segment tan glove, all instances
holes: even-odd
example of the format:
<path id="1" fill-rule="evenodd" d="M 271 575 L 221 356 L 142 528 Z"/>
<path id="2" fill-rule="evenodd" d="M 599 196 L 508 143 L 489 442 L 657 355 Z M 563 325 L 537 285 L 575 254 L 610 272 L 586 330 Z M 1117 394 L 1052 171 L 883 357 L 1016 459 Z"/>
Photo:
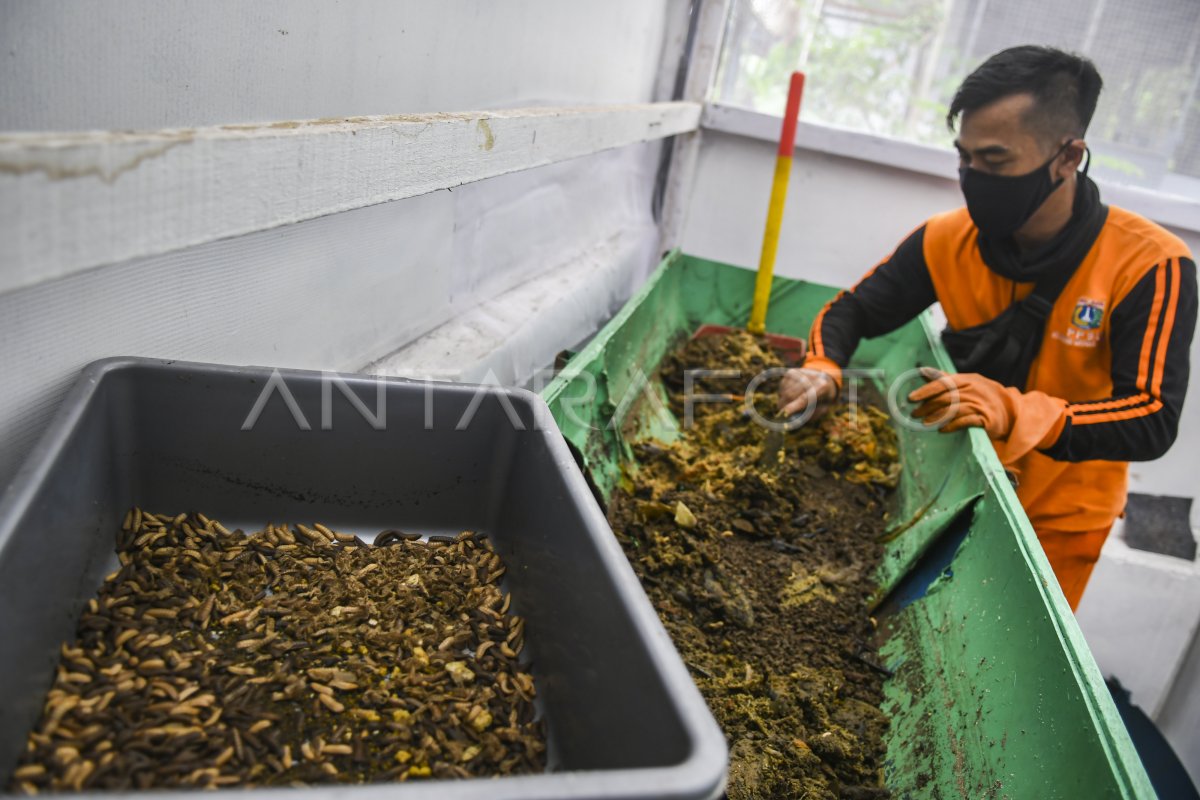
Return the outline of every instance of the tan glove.
<path id="1" fill-rule="evenodd" d="M 1057 440 L 1065 425 L 1067 401 L 1038 391 L 1022 392 L 975 373 L 947 374 L 933 368 L 923 367 L 921 372 L 928 382 L 909 394 L 908 399 L 919 404 L 912 414 L 930 426 L 938 426 L 941 433 L 949 433 L 969 427 L 982 427 L 994 443 L 1002 462 L 1008 466 L 1032 450 L 1050 447 Z"/>
<path id="2" fill-rule="evenodd" d="M 781 382 L 778 406 L 781 415 L 788 416 L 805 410 L 815 398 L 817 405 L 816 413 L 820 413 L 836 399 L 840 391 L 842 377 L 840 367 L 829 358 L 810 356 L 800 368 L 788 369 Z"/>

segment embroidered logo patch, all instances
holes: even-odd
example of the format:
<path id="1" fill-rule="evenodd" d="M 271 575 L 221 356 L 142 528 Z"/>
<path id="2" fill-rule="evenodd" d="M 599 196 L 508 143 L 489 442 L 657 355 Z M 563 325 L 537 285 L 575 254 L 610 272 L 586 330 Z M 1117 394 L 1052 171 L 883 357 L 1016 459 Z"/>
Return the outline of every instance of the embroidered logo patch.
<path id="1" fill-rule="evenodd" d="M 1072 325 L 1083 330 L 1095 330 L 1101 326 L 1104 315 L 1104 302 L 1081 297 L 1075 306 L 1072 318 Z"/>

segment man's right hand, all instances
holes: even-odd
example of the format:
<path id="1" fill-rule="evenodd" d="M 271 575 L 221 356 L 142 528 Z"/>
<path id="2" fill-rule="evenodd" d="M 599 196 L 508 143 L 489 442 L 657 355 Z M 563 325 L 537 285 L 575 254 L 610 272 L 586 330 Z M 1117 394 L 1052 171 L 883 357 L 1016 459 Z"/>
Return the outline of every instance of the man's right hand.
<path id="1" fill-rule="evenodd" d="M 789 369 L 782 378 L 778 407 L 781 415 L 788 416 L 805 411 L 813 402 L 817 403 L 813 414 L 819 414 L 835 401 L 839 392 L 840 370 L 833 362 L 823 363 L 828 359 L 811 359 L 804 367 Z"/>

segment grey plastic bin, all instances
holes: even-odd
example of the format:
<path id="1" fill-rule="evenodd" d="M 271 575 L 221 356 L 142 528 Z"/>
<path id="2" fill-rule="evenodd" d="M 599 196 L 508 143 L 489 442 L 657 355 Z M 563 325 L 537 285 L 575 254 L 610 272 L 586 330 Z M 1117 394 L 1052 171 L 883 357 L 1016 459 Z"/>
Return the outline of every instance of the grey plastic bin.
<path id="1" fill-rule="evenodd" d="M 514 608 L 527 618 L 527 644 L 550 741 L 551 771 L 543 775 L 455 781 L 263 790 L 305 797 L 504 798 L 703 798 L 721 794 L 728 760 L 724 739 L 630 569 L 541 398 L 523 390 L 117 357 L 87 366 L 48 430 L 0 502 L 0 787 L 5 786 L 50 685 L 60 643 L 72 638 L 77 615 L 114 564 L 114 534 L 130 504 L 158 511 L 201 511 L 227 523 L 255 529 L 269 521 L 319 521 L 360 534 L 395 528 L 435 533 L 474 529 L 488 532 L 505 562 Z"/>

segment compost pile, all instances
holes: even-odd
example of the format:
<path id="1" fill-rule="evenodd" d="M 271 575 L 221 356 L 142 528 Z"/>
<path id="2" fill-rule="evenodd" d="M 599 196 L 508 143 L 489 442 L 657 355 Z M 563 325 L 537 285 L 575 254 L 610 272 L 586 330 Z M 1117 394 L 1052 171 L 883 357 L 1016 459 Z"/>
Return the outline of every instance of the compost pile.
<path id="1" fill-rule="evenodd" d="M 666 359 L 661 374 L 677 417 L 684 419 L 684 371 L 697 368 L 735 370 L 741 375 L 696 380 L 694 393 L 729 396 L 730 402 L 696 404 L 694 423 L 671 445 L 648 441 L 634 447 L 638 463 L 611 501 L 609 517 L 627 555 L 730 743 L 729 798 L 870 798 L 890 796 L 882 786 L 883 736 L 889 721 L 879 709 L 886 669 L 877 662 L 868 603 L 881 550 L 876 538 L 885 525 L 884 498 L 899 476 L 896 438 L 885 414 L 876 407 L 841 405 L 785 437 L 782 451 L 764 450 L 768 430 L 743 409 L 742 396 L 752 376 L 781 363 L 759 340 L 745 333 L 694 339 Z M 767 417 L 773 416 L 779 382 L 765 382 L 753 404 Z"/>
<path id="2" fill-rule="evenodd" d="M 545 747 L 541 721 L 535 720 L 533 679 L 520 661 L 525 621 L 508 611 L 510 599 L 498 586 L 505 569 L 486 539 L 469 533 L 427 542 L 394 530 L 379 535 L 374 546 L 321 525 L 274 526 L 248 536 L 201 515 L 156 515 L 135 509 L 127 516 L 117 541 L 121 569 L 109 576 L 83 613 L 73 645 L 64 645 L 57 676 L 10 787 L 16 791 L 290 785 L 503 775 L 543 771 Z"/>

